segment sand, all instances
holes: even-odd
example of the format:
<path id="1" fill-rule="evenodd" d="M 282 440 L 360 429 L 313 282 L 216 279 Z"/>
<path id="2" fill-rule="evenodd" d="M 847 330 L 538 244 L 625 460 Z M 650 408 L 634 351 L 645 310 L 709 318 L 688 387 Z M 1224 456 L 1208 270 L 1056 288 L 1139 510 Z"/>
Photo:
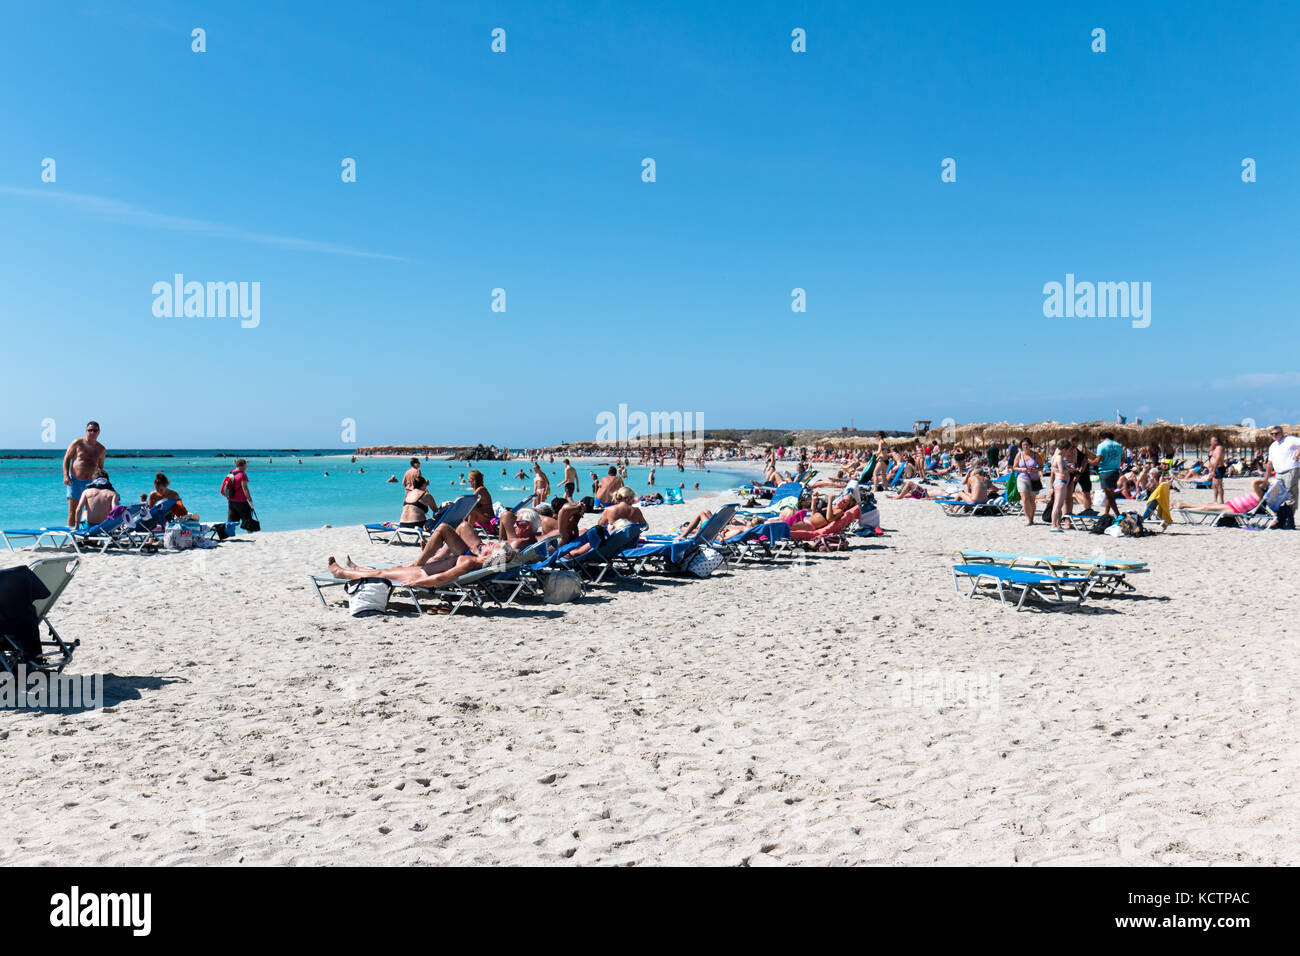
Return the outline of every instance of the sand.
<path id="1" fill-rule="evenodd" d="M 596 589 L 572 606 L 531 605 L 488 613 L 356 620 L 319 606 L 306 578 L 331 554 L 391 563 L 415 551 L 368 544 L 358 526 L 239 537 L 209 552 L 88 556 L 54 616 L 62 634 L 83 641 L 70 671 L 106 674 L 104 710 L 0 713 L 0 790 L 8 807 L 0 854 L 3 864 L 1163 864 L 1300 863 L 1297 736 L 1299 535 L 1184 526 L 1146 540 L 1049 533 L 1015 518 L 946 518 L 933 502 L 882 502 L 887 537 L 860 541 L 850 552 L 734 569 L 705 580 L 662 578 Z M 956 596 L 949 570 L 956 547 L 1148 559 L 1136 596 L 1093 599 L 1080 610 L 1010 612 L 991 599 Z M 695 504 L 646 511 L 657 531 L 697 510 Z M 5 567 L 33 556 L 4 554 Z"/>

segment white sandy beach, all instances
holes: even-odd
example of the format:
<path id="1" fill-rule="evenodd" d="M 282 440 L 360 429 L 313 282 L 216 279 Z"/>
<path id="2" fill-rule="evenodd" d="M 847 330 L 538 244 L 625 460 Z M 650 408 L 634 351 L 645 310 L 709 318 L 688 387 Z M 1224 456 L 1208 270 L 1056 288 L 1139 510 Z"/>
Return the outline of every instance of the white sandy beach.
<path id="1" fill-rule="evenodd" d="M 932 501 L 880 501 L 887 538 L 856 538 L 853 550 L 771 565 L 752 562 L 706 580 L 663 578 L 597 588 L 573 605 L 360 620 L 320 607 L 306 577 L 333 554 L 371 563 L 409 560 L 415 549 L 368 545 L 359 527 L 252 535 L 201 553 L 88 556 L 53 617 L 63 636 L 83 641 L 69 672 L 108 674 L 103 712 L 0 712 L 0 786 L 7 808 L 0 864 L 1016 864 L 1298 864 L 1298 737 L 1300 535 L 1179 526 L 1160 536 L 1127 540 L 1023 527 L 1021 518 L 946 518 Z M 949 572 L 956 547 L 1149 560 L 1136 596 L 1092 599 L 1080 610 L 1010 612 L 991 599 L 956 596 Z M 695 503 L 646 511 L 657 531 L 697 511 Z M 4 567 L 33 557 L 4 553 Z"/>

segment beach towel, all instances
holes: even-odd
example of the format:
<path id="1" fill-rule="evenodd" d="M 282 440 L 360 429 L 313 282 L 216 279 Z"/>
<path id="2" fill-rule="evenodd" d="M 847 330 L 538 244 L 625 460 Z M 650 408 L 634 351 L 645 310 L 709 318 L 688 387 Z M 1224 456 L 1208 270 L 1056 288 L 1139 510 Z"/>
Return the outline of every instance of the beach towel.
<path id="1" fill-rule="evenodd" d="M 1172 516 L 1170 508 L 1170 498 L 1171 484 L 1166 481 L 1160 483 L 1150 496 L 1150 500 L 1155 502 L 1159 519 L 1167 524 L 1172 524 Z"/>
<path id="2" fill-rule="evenodd" d="M 0 571 L 0 633 L 12 636 L 22 650 L 25 660 L 32 661 L 37 659 L 40 653 L 39 617 L 34 608 L 34 601 L 50 597 L 49 589 L 28 566 L 19 566 Z"/>

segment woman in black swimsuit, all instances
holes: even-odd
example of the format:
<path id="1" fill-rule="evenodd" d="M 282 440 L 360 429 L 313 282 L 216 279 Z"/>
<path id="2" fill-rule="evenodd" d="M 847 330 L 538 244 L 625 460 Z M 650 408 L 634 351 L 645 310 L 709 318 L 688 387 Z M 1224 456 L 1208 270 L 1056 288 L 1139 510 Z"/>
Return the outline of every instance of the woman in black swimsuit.
<path id="1" fill-rule="evenodd" d="M 427 480 L 422 476 L 418 476 L 412 479 L 412 487 L 405 493 L 399 526 L 407 528 L 422 527 L 427 522 L 430 511 L 437 508 L 436 500 L 427 490 Z"/>

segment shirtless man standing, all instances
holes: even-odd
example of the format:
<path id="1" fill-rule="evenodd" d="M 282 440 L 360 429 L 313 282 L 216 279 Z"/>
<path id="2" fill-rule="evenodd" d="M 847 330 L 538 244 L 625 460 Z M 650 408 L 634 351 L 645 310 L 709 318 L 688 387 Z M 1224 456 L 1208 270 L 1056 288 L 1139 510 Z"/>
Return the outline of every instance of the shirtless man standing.
<path id="1" fill-rule="evenodd" d="M 1213 493 L 1212 502 L 1217 503 L 1224 503 L 1225 497 L 1223 479 L 1226 474 L 1226 450 L 1216 435 L 1210 439 L 1210 453 L 1208 463 L 1208 467 L 1211 477 L 1211 485 Z"/>
<path id="2" fill-rule="evenodd" d="M 608 474 L 599 484 L 595 496 L 601 503 L 610 503 L 614 501 L 614 494 L 623 484 L 623 480 L 619 477 L 617 468 L 611 465 L 608 470 Z"/>
<path id="3" fill-rule="evenodd" d="M 106 459 L 106 448 L 98 440 L 101 426 L 92 420 L 86 427 L 86 437 L 76 439 L 69 445 L 63 460 L 63 483 L 66 487 L 68 526 L 74 526 L 80 497 L 90 482 L 103 467 Z"/>
<path id="4" fill-rule="evenodd" d="M 409 490 L 415 488 L 415 479 L 422 477 L 419 458 L 413 457 L 410 460 L 410 466 L 404 474 L 402 481 L 403 487 Z"/>
<path id="5" fill-rule="evenodd" d="M 549 479 L 541 468 L 539 462 L 533 461 L 534 477 L 534 493 L 533 502 L 538 503 L 549 501 L 550 497 L 550 483 Z"/>
<path id="6" fill-rule="evenodd" d="M 571 502 L 578 488 L 578 476 L 576 470 L 571 464 L 568 458 L 563 459 L 564 469 L 564 475 L 563 479 L 564 487 L 564 495 Z"/>

